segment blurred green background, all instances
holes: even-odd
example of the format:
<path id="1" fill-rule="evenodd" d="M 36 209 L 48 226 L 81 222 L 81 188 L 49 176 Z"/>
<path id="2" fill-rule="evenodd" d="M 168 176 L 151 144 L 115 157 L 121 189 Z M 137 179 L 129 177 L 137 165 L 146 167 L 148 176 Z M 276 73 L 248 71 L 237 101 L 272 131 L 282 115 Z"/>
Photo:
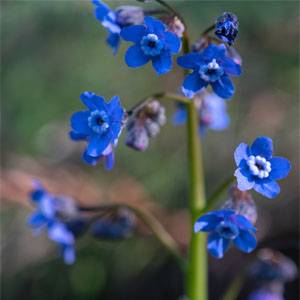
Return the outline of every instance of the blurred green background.
<path id="1" fill-rule="evenodd" d="M 101 162 L 95 167 L 86 166 L 80 157 L 85 145 L 68 140 L 69 120 L 73 112 L 85 109 L 78 96 L 85 91 L 92 91 L 108 99 L 119 94 L 122 107 L 129 109 L 140 100 L 156 92 L 176 90 L 183 82 L 182 70 L 174 64 L 171 72 L 158 77 L 149 65 L 136 69 L 127 68 L 123 55 L 130 44 L 123 41 L 117 55 L 113 56 L 105 43 L 106 31 L 93 17 L 93 4 L 88 1 L 6 1 L 1 3 L 1 30 L 2 166 L 1 250 L 2 262 L 1 275 L 2 299 L 156 299 L 178 299 L 183 293 L 183 279 L 176 266 L 150 235 L 139 234 L 125 241 L 114 243 L 93 240 L 87 237 L 79 241 L 77 262 L 71 268 L 64 265 L 51 242 L 45 236 L 33 237 L 24 220 L 32 209 L 25 195 L 32 177 L 49 180 L 54 187 L 57 181 L 59 192 L 68 192 L 68 182 L 77 188 L 81 202 L 92 196 L 82 191 L 86 183 L 101 193 L 101 198 L 114 193 L 114 187 L 124 184 L 125 193 L 138 198 L 139 193 L 165 211 L 165 216 L 176 216 L 167 224 L 186 249 L 188 220 L 185 212 L 188 206 L 186 136 L 185 127 L 175 127 L 168 121 L 158 137 L 150 140 L 150 147 L 144 152 L 137 152 L 123 145 L 124 133 L 116 150 L 116 165 L 112 171 L 106 173 Z M 275 155 L 289 158 L 293 167 L 287 179 L 280 182 L 281 192 L 279 196 L 271 200 L 254 193 L 259 215 L 258 236 L 260 247 L 274 247 L 298 261 L 299 195 L 299 105 L 299 1 L 171 1 L 186 19 L 191 42 L 195 42 L 203 30 L 225 11 L 232 11 L 239 17 L 240 29 L 235 48 L 243 58 L 243 76 L 233 79 L 236 89 L 234 96 L 227 101 L 231 124 L 228 130 L 221 132 L 209 132 L 204 142 L 204 148 L 207 195 L 211 194 L 235 169 L 233 151 L 241 141 L 250 144 L 258 136 L 270 136 L 274 141 Z M 239 273 L 247 256 L 233 249 L 221 260 L 210 259 L 211 299 L 218 299 L 234 275 Z M 131 1 L 105 1 L 113 8 L 124 4 L 139 5 L 146 8 L 160 7 L 154 2 L 147 4 Z M 286 288 L 286 299 L 293 300 L 299 298 L 297 284 L 291 283 Z M 239 299 L 245 299 L 251 288 L 251 282 L 246 282 Z M 165 102 L 169 121 L 175 110 L 173 103 Z M 121 199 L 122 193 L 115 192 L 115 197 Z M 90 192 L 95 199 L 98 192 Z"/>

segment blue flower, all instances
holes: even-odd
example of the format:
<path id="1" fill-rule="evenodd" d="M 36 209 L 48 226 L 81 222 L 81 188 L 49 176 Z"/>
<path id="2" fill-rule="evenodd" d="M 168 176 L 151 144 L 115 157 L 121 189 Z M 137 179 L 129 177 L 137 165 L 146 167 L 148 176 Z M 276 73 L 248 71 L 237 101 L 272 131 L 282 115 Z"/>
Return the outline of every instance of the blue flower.
<path id="1" fill-rule="evenodd" d="M 172 64 L 172 57 L 171 53 L 176 54 L 179 52 L 181 43 L 179 38 L 173 33 L 166 30 L 162 22 L 151 17 L 147 17 L 143 20 L 146 26 L 138 25 L 124 27 L 121 32 L 121 37 L 127 41 L 136 43 L 128 49 L 125 56 L 125 61 L 128 66 L 133 68 L 143 66 L 151 60 L 153 68 L 156 70 L 158 75 L 163 74 L 171 70 Z"/>
<path id="2" fill-rule="evenodd" d="M 124 112 L 120 105 L 118 96 L 113 97 L 107 105 L 105 99 L 91 92 L 86 92 L 80 95 L 82 102 L 90 109 L 85 111 L 81 111 L 74 114 L 71 119 L 71 124 L 72 130 L 70 133 L 70 139 L 77 141 L 85 140 L 89 142 L 83 156 L 84 161 L 94 166 L 103 156 L 106 160 L 106 169 L 111 169 L 114 164 L 114 155 L 112 146 L 116 147 L 118 142 L 118 138 L 121 132 Z"/>
<path id="3" fill-rule="evenodd" d="M 280 191 L 280 186 L 274 181 L 286 177 L 291 167 L 289 162 L 287 159 L 279 157 L 272 157 L 273 151 L 273 143 L 271 139 L 267 137 L 258 137 L 253 143 L 251 147 L 243 143 L 238 146 L 234 153 L 235 161 L 238 167 L 234 174 L 237 179 L 239 189 L 243 191 L 253 189 L 259 193 L 269 198 L 274 198 Z"/>
<path id="4" fill-rule="evenodd" d="M 237 36 L 238 32 L 238 23 L 237 18 L 234 14 L 229 12 L 224 12 L 216 21 L 216 25 L 215 34 L 221 39 L 226 42 L 231 46 L 234 42 Z"/>
<path id="5" fill-rule="evenodd" d="M 199 135 L 204 139 L 207 129 L 210 129 L 218 131 L 226 129 L 229 125 L 230 119 L 226 111 L 227 105 L 225 101 L 214 94 L 206 93 L 205 94 L 197 95 L 195 99 L 195 104 L 197 108 L 198 112 L 199 131 Z M 184 124 L 187 118 L 187 114 L 185 105 L 179 102 L 177 111 L 173 116 L 172 120 L 174 124 L 179 125 Z"/>
<path id="6" fill-rule="evenodd" d="M 256 290 L 251 293 L 248 299 L 249 300 L 284 300 L 283 296 L 281 294 L 274 292 L 273 292 L 268 289 L 261 288 L 261 289 Z"/>
<path id="7" fill-rule="evenodd" d="M 204 49 L 202 53 L 189 53 L 183 56 L 178 57 L 177 62 L 180 67 L 187 69 L 193 69 L 193 73 L 188 74 L 183 83 L 182 90 L 185 95 L 190 98 L 193 98 L 195 94 L 199 92 L 210 84 L 215 94 L 222 98 L 230 98 L 234 92 L 234 87 L 229 76 L 229 75 L 239 76 L 241 73 L 241 66 L 235 63 L 232 59 L 225 55 L 226 51 L 226 48 L 224 44 L 217 46 L 216 47 L 213 43 Z"/>
<path id="8" fill-rule="evenodd" d="M 95 18 L 100 21 L 103 27 L 107 29 L 109 36 L 106 41 L 113 49 L 113 54 L 115 54 L 119 46 L 120 42 L 120 35 L 121 29 L 125 26 L 142 23 L 144 16 L 143 10 L 139 7 L 133 6 L 122 6 L 116 9 L 116 11 L 112 11 L 107 5 L 97 0 L 93 0 L 92 3 L 96 6 L 94 10 Z"/>
<path id="9" fill-rule="evenodd" d="M 257 230 L 253 227 L 251 223 L 247 218 L 240 214 L 236 214 L 234 210 L 222 210 L 209 213 L 202 216 L 198 219 L 194 226 L 194 232 L 196 233 L 200 231 L 207 232 L 211 232 L 208 238 L 207 248 L 210 253 L 217 258 L 222 258 L 225 251 L 227 250 L 231 240 L 235 246 L 244 251 L 248 253 L 252 251 L 256 246 L 256 239 L 249 231 L 257 232 Z"/>
<path id="10" fill-rule="evenodd" d="M 44 229 L 48 229 L 48 237 L 52 240 L 60 245 L 60 249 L 63 255 L 66 264 L 72 264 L 75 260 L 75 240 L 73 234 L 68 230 L 66 226 L 59 218 L 59 213 L 61 212 L 62 200 L 57 196 L 52 195 L 46 191 L 46 190 L 39 181 L 35 180 L 34 183 L 34 189 L 31 193 L 31 198 L 37 209 L 37 211 L 31 214 L 28 219 L 28 225 L 34 228 L 34 234 L 40 233 Z"/>

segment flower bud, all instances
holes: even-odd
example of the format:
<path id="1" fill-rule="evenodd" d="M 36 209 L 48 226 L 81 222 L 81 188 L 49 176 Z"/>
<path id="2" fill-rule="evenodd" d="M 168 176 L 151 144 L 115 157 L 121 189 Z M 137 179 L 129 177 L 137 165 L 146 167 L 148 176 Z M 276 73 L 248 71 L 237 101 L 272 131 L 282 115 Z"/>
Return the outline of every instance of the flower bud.
<path id="1" fill-rule="evenodd" d="M 237 36 L 238 30 L 238 21 L 236 16 L 232 13 L 228 12 L 224 12 L 216 21 L 215 24 L 215 34 L 221 39 L 226 42 L 231 46 L 234 42 Z"/>
<path id="2" fill-rule="evenodd" d="M 144 13 L 142 8 L 141 7 L 133 6 L 121 6 L 117 8 L 115 12 L 117 17 L 117 22 L 121 27 L 133 25 L 138 25 L 142 23 L 143 23 L 144 17 Z"/>
<path id="3" fill-rule="evenodd" d="M 222 209 L 230 209 L 234 210 L 238 213 L 236 214 L 241 214 L 248 218 L 252 224 L 255 224 L 257 219 L 257 212 L 255 203 L 249 191 L 240 191 L 235 184 L 233 184 L 230 189 L 230 199 L 227 200 L 222 207 Z"/>
<path id="4" fill-rule="evenodd" d="M 175 34 L 178 38 L 182 38 L 183 37 L 183 33 L 185 29 L 184 25 L 180 19 L 176 16 L 174 15 L 170 15 L 172 16 L 169 16 L 161 18 L 161 20 L 165 25 L 168 31 L 170 31 Z"/>

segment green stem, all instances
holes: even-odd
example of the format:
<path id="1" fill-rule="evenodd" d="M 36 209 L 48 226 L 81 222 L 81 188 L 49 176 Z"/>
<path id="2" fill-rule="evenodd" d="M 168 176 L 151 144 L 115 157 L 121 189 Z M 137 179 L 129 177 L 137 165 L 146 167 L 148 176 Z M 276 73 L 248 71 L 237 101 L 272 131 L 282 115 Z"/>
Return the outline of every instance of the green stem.
<path id="1" fill-rule="evenodd" d="M 183 260 L 181 257 L 178 245 L 175 241 L 159 222 L 150 214 L 132 206 L 123 204 L 114 204 L 110 205 L 88 206 L 90 207 L 81 206 L 79 207 L 80 211 L 84 212 L 88 212 L 100 210 L 100 211 L 111 210 L 122 208 L 126 208 L 130 210 L 146 225 L 161 244 L 165 249 L 174 259 L 177 263 L 180 268 L 184 271 L 185 265 Z"/>

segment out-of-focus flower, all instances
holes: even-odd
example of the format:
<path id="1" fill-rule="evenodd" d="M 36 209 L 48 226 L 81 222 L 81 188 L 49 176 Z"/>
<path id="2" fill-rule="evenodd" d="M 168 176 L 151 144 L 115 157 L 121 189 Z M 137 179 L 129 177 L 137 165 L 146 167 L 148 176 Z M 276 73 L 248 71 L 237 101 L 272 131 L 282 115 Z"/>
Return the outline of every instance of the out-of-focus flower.
<path id="1" fill-rule="evenodd" d="M 250 275 L 255 279 L 261 283 L 264 283 L 272 281 L 282 281 L 284 282 L 293 280 L 297 277 L 298 269 L 296 265 L 291 259 L 279 252 L 271 249 L 261 249 L 257 254 L 257 261 L 253 263 L 250 269 Z"/>
<path id="2" fill-rule="evenodd" d="M 165 108 L 157 101 L 152 101 L 134 113 L 129 119 L 126 126 L 128 133 L 125 139 L 125 143 L 129 146 L 137 150 L 142 151 L 146 149 L 148 145 L 149 141 L 149 137 L 154 137 L 158 135 L 160 131 L 160 127 L 166 123 L 166 119 Z"/>
<path id="3" fill-rule="evenodd" d="M 198 114 L 199 130 L 199 134 L 203 139 L 208 128 L 210 129 L 218 131 L 226 129 L 229 125 L 230 119 L 226 111 L 227 107 L 226 103 L 223 99 L 212 93 L 203 93 L 195 95 L 195 104 L 197 108 Z M 185 123 L 187 118 L 187 114 L 185 105 L 181 103 L 178 103 L 178 108 L 172 118 L 173 124 L 180 125 Z"/>
<path id="4" fill-rule="evenodd" d="M 263 289 L 259 289 L 252 292 L 249 297 L 248 300 L 284 300 L 283 296 L 279 294 L 271 292 L 271 291 L 261 288 Z"/>
<path id="5" fill-rule="evenodd" d="M 251 147 L 243 143 L 238 146 L 234 153 L 235 162 L 238 167 L 234 174 L 237 179 L 239 189 L 243 191 L 253 189 L 259 193 L 269 198 L 274 198 L 280 191 L 280 186 L 274 181 L 286 177 L 291 168 L 290 163 L 287 159 L 279 157 L 272 157 L 273 153 L 273 143 L 271 139 L 267 137 L 258 137 L 253 143 Z"/>
<path id="6" fill-rule="evenodd" d="M 210 253 L 217 258 L 222 258 L 224 253 L 228 248 L 231 240 L 234 245 L 243 251 L 248 253 L 252 251 L 256 246 L 256 239 L 249 231 L 257 232 L 257 230 L 253 227 L 251 223 L 247 218 L 242 215 L 237 214 L 232 210 L 221 210 L 209 213 L 202 216 L 198 219 L 194 226 L 194 232 L 196 233 L 200 231 L 207 232 L 211 232 L 208 238 L 207 248 Z"/>
<path id="7" fill-rule="evenodd" d="M 74 248 L 75 244 L 75 240 L 73 234 L 61 220 L 67 217 L 76 217 L 78 212 L 72 199 L 67 196 L 58 196 L 48 193 L 39 181 L 34 181 L 34 189 L 31 193 L 31 198 L 37 209 L 37 211 L 31 214 L 28 219 L 28 225 L 34 228 L 34 233 L 40 233 L 43 229 L 47 229 L 49 238 L 60 245 L 60 249 L 63 255 L 66 264 L 72 264 L 75 260 L 75 252 Z"/>
<path id="8" fill-rule="evenodd" d="M 167 30 L 174 33 L 178 38 L 182 38 L 183 37 L 183 33 L 185 29 L 184 25 L 179 18 L 175 15 L 169 15 L 171 16 L 162 17 L 161 20 L 165 25 Z"/>
<path id="9" fill-rule="evenodd" d="M 96 6 L 94 10 L 95 18 L 100 21 L 103 27 L 107 29 L 109 36 L 106 41 L 113 49 L 113 54 L 115 54 L 119 46 L 120 42 L 120 35 L 121 29 L 125 26 L 133 25 L 142 23 L 144 18 L 144 14 L 142 8 L 134 6 L 122 6 L 117 8 L 116 11 L 112 11 L 108 6 L 100 1 L 94 0 L 91 2 Z"/>
<path id="10" fill-rule="evenodd" d="M 162 22 L 151 17 L 147 17 L 143 20 L 146 26 L 140 25 L 136 25 L 124 27 L 121 32 L 121 37 L 127 41 L 136 43 L 128 49 L 125 56 L 125 61 L 128 66 L 133 68 L 143 66 L 151 60 L 153 68 L 156 70 L 158 75 L 163 74 L 171 70 L 172 64 L 172 57 L 171 53 L 176 54 L 179 52 L 181 43 L 179 38 L 174 33 L 167 31 L 163 23 Z"/>
<path id="11" fill-rule="evenodd" d="M 236 16 L 232 13 L 228 12 L 224 12 L 220 17 L 218 17 L 215 23 L 215 34 L 221 39 L 226 42 L 231 46 L 234 42 L 237 36 L 238 32 L 238 21 Z"/>
<path id="12" fill-rule="evenodd" d="M 202 53 L 189 53 L 183 56 L 178 57 L 177 62 L 180 67 L 187 69 L 192 69 L 194 72 L 187 75 L 183 83 L 182 90 L 185 95 L 190 98 L 193 98 L 195 94 L 199 92 L 210 84 L 215 94 L 222 98 L 228 99 L 234 94 L 234 87 L 229 76 L 229 75 L 239 76 L 241 73 L 241 67 L 237 64 L 229 57 L 225 56 L 226 48 L 224 44 L 217 46 L 212 44 L 206 47 Z"/>
<path id="13" fill-rule="evenodd" d="M 240 191 L 235 184 L 233 184 L 230 189 L 230 198 L 226 201 L 222 207 L 222 209 L 226 209 L 233 210 L 238 214 L 244 215 L 253 224 L 255 224 L 257 219 L 257 211 L 255 203 L 249 191 Z"/>
<path id="14" fill-rule="evenodd" d="M 118 138 L 121 132 L 124 112 L 120 105 L 118 96 L 113 97 L 107 105 L 105 99 L 91 92 L 86 92 L 80 95 L 82 102 L 90 109 L 85 111 L 81 111 L 74 114 L 71 119 L 71 124 L 72 130 L 70 133 L 70 138 L 75 141 L 86 140 L 88 143 L 86 150 L 83 155 L 83 159 L 89 164 L 94 165 L 104 156 L 106 160 L 106 169 L 108 170 L 112 168 L 114 164 L 114 156 L 112 146 L 116 147 L 118 142 Z"/>
<path id="15" fill-rule="evenodd" d="M 135 229 L 136 222 L 133 213 L 127 209 L 123 208 L 115 212 L 111 216 L 106 216 L 94 222 L 91 228 L 91 232 L 94 237 L 105 239 L 119 239 L 126 238 L 132 235 Z"/>

